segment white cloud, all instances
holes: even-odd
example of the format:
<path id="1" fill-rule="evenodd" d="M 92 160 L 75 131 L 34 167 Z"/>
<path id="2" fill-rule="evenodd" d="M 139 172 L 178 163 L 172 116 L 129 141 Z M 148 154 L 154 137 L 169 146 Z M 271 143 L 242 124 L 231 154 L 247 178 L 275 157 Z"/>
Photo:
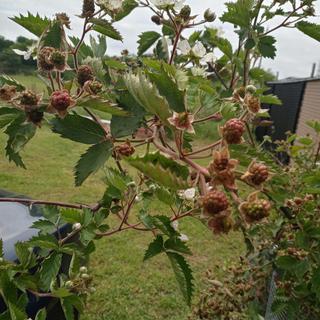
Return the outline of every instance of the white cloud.
<path id="1" fill-rule="evenodd" d="M 310 76 L 312 63 L 316 62 L 320 63 L 320 44 L 313 40 L 306 37 L 298 31 L 291 29 L 285 29 L 275 33 L 278 39 L 277 46 L 278 52 L 276 60 L 264 59 L 263 66 L 271 69 L 275 72 L 279 71 L 280 77 L 297 76 Z M 28 11 L 33 13 L 37 12 L 41 15 L 53 16 L 57 12 L 67 12 L 70 16 L 72 20 L 73 33 L 78 35 L 81 31 L 81 20 L 75 16 L 81 13 L 82 0 L 41 0 L 0 0 L 0 26 L 1 34 L 7 38 L 14 39 L 19 35 L 32 36 L 27 32 L 7 18 L 21 13 L 24 14 Z M 108 45 L 108 50 L 109 54 L 119 53 L 122 49 L 127 48 L 132 52 L 136 51 L 137 45 L 136 43 L 138 34 L 147 30 L 155 30 L 160 29 L 150 21 L 151 13 L 146 9 L 136 9 L 132 15 L 117 23 L 117 27 L 124 36 L 124 43 L 109 40 Z M 216 12 L 218 16 L 224 11 L 224 0 L 200 0 L 190 0 L 186 2 L 192 6 L 194 12 L 200 14 L 209 7 Z M 230 24 L 223 24 L 217 20 L 212 25 L 221 28 L 227 38 L 229 38 L 236 47 L 236 37 Z M 320 10 L 320 3 L 317 4 L 318 13 Z"/>

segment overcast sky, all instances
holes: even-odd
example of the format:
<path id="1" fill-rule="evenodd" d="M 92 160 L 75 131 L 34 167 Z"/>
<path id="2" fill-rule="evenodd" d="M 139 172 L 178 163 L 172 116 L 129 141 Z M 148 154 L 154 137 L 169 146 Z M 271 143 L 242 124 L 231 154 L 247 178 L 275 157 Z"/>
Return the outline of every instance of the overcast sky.
<path id="1" fill-rule="evenodd" d="M 291 29 L 283 29 L 275 34 L 278 40 L 277 45 L 278 54 L 275 60 L 267 59 L 263 60 L 263 66 L 270 69 L 275 72 L 279 72 L 281 78 L 292 76 L 300 77 L 309 76 L 311 72 L 312 63 L 316 62 L 320 65 L 320 43 L 308 38 L 298 31 Z M 31 38 L 32 35 L 7 18 L 21 13 L 24 14 L 28 11 L 42 15 L 52 16 L 57 12 L 67 12 L 71 18 L 73 31 L 74 34 L 79 34 L 81 29 L 81 20 L 74 16 L 81 12 L 82 0 L 0 0 L 0 26 L 1 34 L 5 37 L 13 40 L 20 34 Z M 138 34 L 144 31 L 151 30 L 157 30 L 157 26 L 150 22 L 150 12 L 146 9 L 137 9 L 130 16 L 117 23 L 117 27 L 124 36 L 124 43 L 108 40 L 108 53 L 111 54 L 119 53 L 122 49 L 127 48 L 131 52 L 136 52 L 137 45 L 136 43 Z M 204 9 L 209 7 L 220 16 L 224 9 L 224 0 L 187 0 L 186 3 L 192 6 L 194 13 L 202 13 Z M 233 27 L 229 24 L 223 24 L 218 20 L 212 24 L 212 26 L 221 28 L 225 36 L 236 46 L 236 38 L 233 32 Z M 317 1 L 317 14 L 320 14 L 320 1 Z M 320 23 L 319 15 L 314 21 Z"/>

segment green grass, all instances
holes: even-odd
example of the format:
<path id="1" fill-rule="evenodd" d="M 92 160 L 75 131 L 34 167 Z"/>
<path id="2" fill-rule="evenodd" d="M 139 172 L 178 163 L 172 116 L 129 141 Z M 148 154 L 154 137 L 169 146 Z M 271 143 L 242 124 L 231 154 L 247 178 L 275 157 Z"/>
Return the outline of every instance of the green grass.
<path id="1" fill-rule="evenodd" d="M 144 252 L 152 239 L 152 234 L 129 231 L 97 241 L 97 249 L 92 258 L 89 271 L 94 275 L 94 282 L 97 292 L 89 297 L 87 310 L 82 319 L 89 320 L 101 319 L 116 320 L 157 320 L 186 320 L 190 311 L 183 300 L 176 283 L 169 263 L 163 255 L 145 263 L 142 262 Z M 50 131 L 49 127 L 45 126 L 39 130 L 22 155 L 28 170 L 23 170 L 8 162 L 4 155 L 4 149 L 6 136 L 0 132 L 0 188 L 42 199 L 75 202 L 93 203 L 102 197 L 104 190 L 103 175 L 102 171 L 89 178 L 83 186 L 78 188 L 74 188 L 73 166 L 87 147 L 61 138 Z M 235 260 L 244 249 L 242 243 L 240 235 L 236 233 L 226 237 L 213 236 L 209 230 L 196 220 L 189 218 L 181 223 L 181 232 L 189 235 L 193 255 L 188 259 L 194 271 L 196 294 L 194 299 L 196 303 L 198 294 L 206 285 L 204 274 L 207 269 L 213 269 L 216 265 L 220 265 L 218 277 L 223 277 L 223 266 L 227 265 L 229 260 Z M 152 205 L 151 214 L 165 213 L 168 208 L 157 202 Z M 33 81 L 23 77 L 23 81 Z"/>

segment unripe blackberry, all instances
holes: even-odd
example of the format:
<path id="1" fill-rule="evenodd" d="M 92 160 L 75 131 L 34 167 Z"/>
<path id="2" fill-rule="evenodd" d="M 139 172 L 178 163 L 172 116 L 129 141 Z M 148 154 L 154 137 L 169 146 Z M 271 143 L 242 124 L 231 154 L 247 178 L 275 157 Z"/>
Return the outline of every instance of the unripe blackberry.
<path id="1" fill-rule="evenodd" d="M 241 143 L 242 139 L 242 136 L 245 130 L 245 126 L 243 122 L 241 120 L 234 118 L 236 119 L 231 119 L 226 122 L 222 129 L 222 133 L 223 137 L 228 144 L 237 144 Z"/>
<path id="2" fill-rule="evenodd" d="M 94 80 L 92 81 L 87 81 L 84 85 L 84 90 L 90 94 L 95 95 L 96 95 L 102 91 L 103 86 L 100 81 Z"/>
<path id="3" fill-rule="evenodd" d="M 226 234 L 230 232 L 233 228 L 234 226 L 234 222 L 232 218 L 228 215 L 224 216 L 219 216 L 212 218 L 214 219 L 209 220 L 208 225 L 209 227 L 214 233 L 219 234 L 223 233 Z"/>
<path id="4" fill-rule="evenodd" d="M 204 17 L 205 21 L 210 22 L 211 22 L 215 21 L 216 17 L 216 15 L 212 10 L 208 8 L 204 13 Z"/>
<path id="5" fill-rule="evenodd" d="M 215 215 L 227 209 L 229 205 L 229 204 L 228 200 L 226 196 L 223 192 L 217 190 L 213 190 L 208 193 L 203 197 L 202 202 L 205 213 L 209 214 L 210 215 Z"/>
<path id="6" fill-rule="evenodd" d="M 57 50 L 53 52 L 50 57 L 50 60 L 53 64 L 55 69 L 59 71 L 64 71 L 64 70 L 66 66 L 66 54 L 58 50 Z"/>
<path id="7" fill-rule="evenodd" d="M 245 93 L 254 94 L 257 90 L 257 88 L 253 85 L 248 85 L 245 90 L 247 92 Z"/>
<path id="8" fill-rule="evenodd" d="M 29 90 L 22 92 L 22 93 L 20 97 L 20 104 L 26 106 L 35 106 L 37 105 L 39 101 L 39 97 L 35 93 L 30 90 Z"/>
<path id="9" fill-rule="evenodd" d="M 44 113 L 36 109 L 33 110 L 27 111 L 26 112 L 27 120 L 30 122 L 34 123 L 35 125 L 39 125 L 43 119 L 44 115 Z"/>
<path id="10" fill-rule="evenodd" d="M 156 15 L 153 15 L 151 18 L 152 22 L 153 22 L 157 25 L 161 25 L 162 22 L 160 17 Z"/>
<path id="11" fill-rule="evenodd" d="M 116 151 L 117 155 L 128 157 L 134 154 L 135 150 L 135 148 L 129 143 L 131 142 L 126 142 L 116 147 Z"/>
<path id="12" fill-rule="evenodd" d="M 261 163 L 254 163 L 250 166 L 249 170 L 250 176 L 249 175 L 249 180 L 255 185 L 259 185 L 266 181 L 268 179 L 269 175 L 268 167 L 265 165 Z"/>
<path id="13" fill-rule="evenodd" d="M 54 91 L 51 96 L 50 100 L 51 104 L 52 107 L 58 111 L 65 111 L 71 104 L 72 100 L 68 91 L 66 90 L 63 90 L 59 91 Z"/>
<path id="14" fill-rule="evenodd" d="M 245 97 L 245 103 L 250 112 L 254 113 L 258 113 L 260 111 L 261 107 L 260 99 L 257 97 L 250 94 L 247 94 Z"/>
<path id="15" fill-rule="evenodd" d="M 5 85 L 0 88 L 0 99 L 4 101 L 10 101 L 16 94 L 16 87 L 14 86 L 9 85 Z"/>
<path id="16" fill-rule="evenodd" d="M 83 0 L 82 13 L 82 17 L 90 17 L 94 14 L 95 10 L 95 5 L 94 0 Z"/>
<path id="17" fill-rule="evenodd" d="M 251 202 L 244 202 L 244 203 L 240 205 L 240 210 L 244 213 L 246 220 L 250 223 L 259 221 L 269 216 L 270 212 L 271 206 L 270 202 L 264 199 L 257 199 Z"/>
<path id="18" fill-rule="evenodd" d="M 179 14 L 180 17 L 184 20 L 188 20 L 190 18 L 191 10 L 190 6 L 188 5 L 184 5 L 186 6 L 183 6 Z"/>
<path id="19" fill-rule="evenodd" d="M 55 50 L 53 47 L 43 47 L 39 52 L 37 58 L 37 62 L 39 70 L 43 71 L 48 72 L 52 71 L 54 69 L 54 65 L 50 59 L 50 58 L 52 54 Z"/>
<path id="20" fill-rule="evenodd" d="M 78 82 L 82 87 L 88 81 L 90 81 L 94 79 L 93 71 L 91 67 L 88 65 L 84 65 L 80 66 L 77 73 L 77 78 Z"/>

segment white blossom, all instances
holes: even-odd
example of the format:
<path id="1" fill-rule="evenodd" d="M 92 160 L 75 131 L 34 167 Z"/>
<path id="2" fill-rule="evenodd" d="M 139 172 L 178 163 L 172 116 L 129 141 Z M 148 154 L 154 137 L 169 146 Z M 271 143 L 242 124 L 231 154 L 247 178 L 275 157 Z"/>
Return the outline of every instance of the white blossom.
<path id="1" fill-rule="evenodd" d="M 203 44 L 199 41 L 197 41 L 193 47 L 192 50 L 193 55 L 199 58 L 203 58 L 206 54 L 206 50 Z"/>
<path id="2" fill-rule="evenodd" d="M 153 4 L 159 9 L 166 9 L 171 7 L 178 11 L 179 9 L 180 11 L 182 7 L 185 1 L 186 0 L 150 0 L 152 4 Z"/>
<path id="3" fill-rule="evenodd" d="M 181 234 L 179 237 L 179 239 L 183 242 L 188 242 L 189 240 L 188 236 L 184 234 Z"/>
<path id="4" fill-rule="evenodd" d="M 173 221 L 171 224 L 171 225 L 175 231 L 178 231 L 179 226 L 179 222 L 176 220 L 177 221 Z"/>
<path id="5" fill-rule="evenodd" d="M 207 73 L 205 69 L 200 67 L 194 67 L 192 68 L 191 69 L 192 75 L 195 76 L 206 77 L 207 75 Z"/>
<path id="6" fill-rule="evenodd" d="M 202 60 L 201 58 L 201 63 L 205 63 L 204 64 L 208 63 L 212 64 L 214 63 L 216 59 L 215 55 L 211 52 L 203 56 Z"/>
<path id="7" fill-rule="evenodd" d="M 75 230 L 80 230 L 82 226 L 81 223 L 75 223 L 74 225 L 73 223 L 72 229 Z"/>
<path id="8" fill-rule="evenodd" d="M 181 52 L 184 55 L 188 55 L 191 51 L 192 48 L 191 47 L 188 41 L 187 40 L 183 40 L 179 42 L 177 47 Z"/>
<path id="9" fill-rule="evenodd" d="M 190 201 L 194 200 L 196 193 L 196 189 L 194 188 L 188 188 L 190 189 L 186 189 L 184 192 L 184 197 L 185 199 Z"/>
<path id="10" fill-rule="evenodd" d="M 100 6 L 102 6 L 107 9 L 112 11 L 121 9 L 124 1 L 122 0 L 97 0 L 97 4 Z"/>

